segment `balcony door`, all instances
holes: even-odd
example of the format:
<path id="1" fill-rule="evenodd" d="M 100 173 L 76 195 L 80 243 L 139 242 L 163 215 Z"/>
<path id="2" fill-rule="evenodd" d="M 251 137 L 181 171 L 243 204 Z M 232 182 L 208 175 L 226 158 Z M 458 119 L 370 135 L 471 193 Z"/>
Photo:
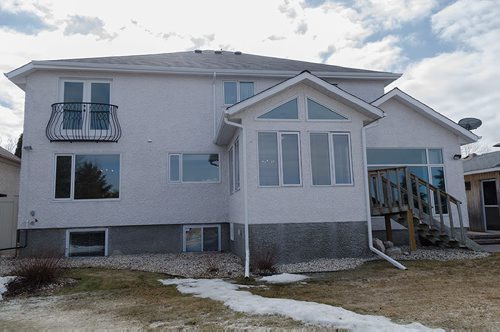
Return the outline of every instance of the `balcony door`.
<path id="1" fill-rule="evenodd" d="M 491 180 L 485 180 L 481 182 L 482 192 L 483 213 L 486 230 L 490 230 L 500 231 L 500 211 L 498 198 L 497 191 L 497 182 L 493 179 Z"/>
<path id="2" fill-rule="evenodd" d="M 65 80 L 62 85 L 62 102 L 64 103 L 63 124 L 63 129 L 68 130 L 77 130 L 88 129 L 92 131 L 109 129 L 110 101 L 110 82 L 90 81 Z"/>

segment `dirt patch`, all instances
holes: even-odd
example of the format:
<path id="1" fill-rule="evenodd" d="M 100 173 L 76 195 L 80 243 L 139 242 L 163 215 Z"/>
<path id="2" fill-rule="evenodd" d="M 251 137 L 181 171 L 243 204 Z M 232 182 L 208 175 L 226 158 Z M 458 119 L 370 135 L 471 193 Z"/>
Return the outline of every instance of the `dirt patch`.
<path id="1" fill-rule="evenodd" d="M 270 285 L 266 288 L 250 288 L 251 292 L 263 296 L 285 298 L 318 302 L 338 306 L 360 313 L 382 315 L 402 323 L 419 322 L 428 326 L 452 329 L 489 329 L 493 330 L 500 329 L 500 255 L 496 254 L 483 259 L 441 262 L 431 261 L 416 261 L 406 262 L 408 270 L 404 271 L 398 270 L 384 262 L 370 262 L 355 270 L 318 274 L 306 283 L 300 283 L 285 285 Z"/>

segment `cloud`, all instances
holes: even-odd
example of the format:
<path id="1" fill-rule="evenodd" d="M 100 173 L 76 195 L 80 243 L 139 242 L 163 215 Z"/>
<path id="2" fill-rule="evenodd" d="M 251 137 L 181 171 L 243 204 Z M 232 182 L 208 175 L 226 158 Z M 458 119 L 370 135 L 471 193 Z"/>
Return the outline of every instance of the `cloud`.
<path id="1" fill-rule="evenodd" d="M 200 49 L 203 47 L 207 47 L 210 43 L 214 41 L 215 37 L 215 34 L 209 34 L 199 37 L 191 37 L 190 39 L 193 44 L 191 48 L 192 50 L 195 49 Z"/>
<path id="2" fill-rule="evenodd" d="M 303 22 L 300 23 L 295 31 L 298 34 L 303 35 L 307 32 L 308 28 L 308 27 L 307 23 L 303 21 Z"/>
<path id="3" fill-rule="evenodd" d="M 452 40 L 460 46 L 455 51 L 445 53 L 413 63 L 407 68 L 406 72 L 397 84 L 417 98 L 430 105 L 438 111 L 457 121 L 465 117 L 479 117 L 483 122 L 483 126 L 475 131 L 489 146 L 500 141 L 500 133 L 498 129 L 500 122 L 500 113 L 497 108 L 500 103 L 500 90 L 495 87 L 500 87 L 500 69 L 498 57 L 500 50 L 500 25 L 497 20 L 500 15 L 500 9 L 495 1 L 465 1 L 458 1 L 436 13 L 432 18 L 433 30 L 444 40 Z"/>
<path id="4" fill-rule="evenodd" d="M 320 57 L 322 62 L 324 63 L 332 56 L 336 49 L 334 45 L 329 45 L 326 51 L 324 51 L 319 53 L 319 57 Z"/>
<path id="5" fill-rule="evenodd" d="M 117 37 L 117 33 L 111 33 L 107 31 L 104 27 L 104 22 L 100 18 L 96 17 L 85 16 L 77 15 L 71 15 L 66 21 L 66 26 L 64 30 L 64 35 L 68 36 L 73 35 L 79 34 L 84 35 L 93 35 L 98 37 L 98 40 L 112 40 Z"/>
<path id="6" fill-rule="evenodd" d="M 284 0 L 284 3 L 279 6 L 278 9 L 281 13 L 285 14 L 288 18 L 293 19 L 297 17 L 297 13 L 296 11 L 289 0 Z"/>
<path id="7" fill-rule="evenodd" d="M 53 30 L 56 28 L 47 22 L 40 16 L 36 13 L 32 11 L 24 10 L 20 9 L 13 11 L 7 9 L 0 5 L 0 28 L 7 30 L 13 31 L 29 35 L 36 35 L 43 31 L 48 31 Z"/>
<path id="8" fill-rule="evenodd" d="M 286 39 L 286 37 L 282 36 L 280 36 L 272 35 L 268 37 L 265 39 L 272 41 L 277 41 Z"/>

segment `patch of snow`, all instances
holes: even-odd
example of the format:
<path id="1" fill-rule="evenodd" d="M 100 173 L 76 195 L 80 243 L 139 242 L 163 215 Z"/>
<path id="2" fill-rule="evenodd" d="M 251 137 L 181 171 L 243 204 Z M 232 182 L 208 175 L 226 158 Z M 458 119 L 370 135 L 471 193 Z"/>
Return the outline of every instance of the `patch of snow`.
<path id="1" fill-rule="evenodd" d="M 277 284 L 291 283 L 301 281 L 309 278 L 308 276 L 296 274 L 283 273 L 281 274 L 275 275 L 262 277 L 260 280 L 268 283 Z"/>
<path id="2" fill-rule="evenodd" d="M 256 295 L 246 291 L 238 290 L 240 286 L 220 279 L 167 279 L 158 281 L 165 285 L 176 285 L 180 293 L 191 294 L 197 297 L 210 299 L 222 302 L 232 310 L 245 313 L 262 315 L 271 314 L 286 316 L 305 323 L 318 325 L 329 326 L 357 331 L 431 331 L 433 330 L 419 323 L 413 323 L 405 325 L 401 325 L 393 322 L 388 318 L 381 316 L 363 315 L 338 307 L 312 302 L 275 298 L 268 298 Z"/>
<path id="3" fill-rule="evenodd" d="M 7 285 L 17 277 L 14 276 L 7 276 L 3 277 L 0 277 L 0 300 L 4 299 L 2 297 L 2 296 L 7 290 Z"/>

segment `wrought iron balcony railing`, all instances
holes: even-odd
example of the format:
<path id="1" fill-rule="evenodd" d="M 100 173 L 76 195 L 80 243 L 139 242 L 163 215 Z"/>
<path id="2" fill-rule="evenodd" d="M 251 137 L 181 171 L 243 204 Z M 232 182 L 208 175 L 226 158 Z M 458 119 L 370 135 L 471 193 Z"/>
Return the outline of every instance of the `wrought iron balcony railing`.
<path id="1" fill-rule="evenodd" d="M 73 142 L 82 141 L 105 142 L 117 142 L 121 136 L 121 128 L 117 116 L 117 112 L 118 106 L 109 104 L 98 103 L 72 102 L 65 102 L 63 103 L 56 103 L 52 105 L 52 113 L 46 128 L 46 136 L 51 142 L 58 141 L 66 141 Z"/>

